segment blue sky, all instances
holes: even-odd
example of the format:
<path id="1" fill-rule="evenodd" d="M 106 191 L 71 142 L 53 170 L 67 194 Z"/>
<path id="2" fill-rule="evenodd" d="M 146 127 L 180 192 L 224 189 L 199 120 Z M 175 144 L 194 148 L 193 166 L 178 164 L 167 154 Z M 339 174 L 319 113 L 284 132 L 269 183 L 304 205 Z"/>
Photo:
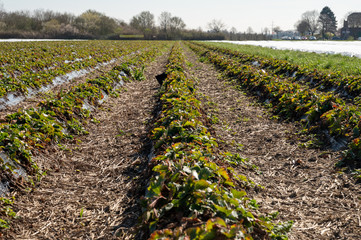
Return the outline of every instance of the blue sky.
<path id="1" fill-rule="evenodd" d="M 293 29 L 295 23 L 299 20 L 302 13 L 312 10 L 321 11 L 324 6 L 329 6 L 335 14 L 340 26 L 341 21 L 348 12 L 357 11 L 361 12 L 361 0 L 251 0 L 146 0 L 41 0 L 0 0 L 5 10 L 10 11 L 23 10 L 46 9 L 62 12 L 70 12 L 77 15 L 89 9 L 93 9 L 106 14 L 109 16 L 129 22 L 131 17 L 143 11 L 149 11 L 153 13 L 157 19 L 162 11 L 169 11 L 172 15 L 181 17 L 189 28 L 196 28 L 200 27 L 205 30 L 208 22 L 214 19 L 220 20 L 229 28 L 234 27 L 239 31 L 246 31 L 248 27 L 252 27 L 255 32 L 259 32 L 266 27 L 270 29 L 273 22 L 273 26 L 280 26 L 282 30 Z"/>

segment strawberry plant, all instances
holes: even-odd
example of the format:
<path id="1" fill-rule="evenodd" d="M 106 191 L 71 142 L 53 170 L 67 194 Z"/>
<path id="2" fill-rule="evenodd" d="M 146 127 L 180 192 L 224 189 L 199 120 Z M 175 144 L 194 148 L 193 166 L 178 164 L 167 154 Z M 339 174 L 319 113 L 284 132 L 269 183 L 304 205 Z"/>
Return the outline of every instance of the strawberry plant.
<path id="1" fill-rule="evenodd" d="M 115 41 L 68 41 L 64 42 L 49 42 L 9 43 L 2 43 L 0 50 L 0 54 L 3 60 L 0 64 L 0 77 L 2 80 L 0 83 L 0 98 L 11 92 L 20 92 L 26 95 L 30 89 L 37 89 L 52 82 L 54 78 L 76 70 L 93 68 L 98 67 L 102 64 L 108 63 L 124 57 L 124 56 L 135 53 L 140 50 L 151 46 L 151 43 L 145 42 Z"/>
<path id="2" fill-rule="evenodd" d="M 215 65 L 228 77 L 237 79 L 242 87 L 252 92 L 264 100 L 268 102 L 267 106 L 272 107 L 272 110 L 277 114 L 288 120 L 299 120 L 304 123 L 304 127 L 310 132 L 321 132 L 325 130 L 332 136 L 338 139 L 347 140 L 349 149 L 345 150 L 343 162 L 352 167 L 361 167 L 358 147 L 360 146 L 353 141 L 359 137 L 359 117 L 361 112 L 356 99 L 354 105 L 348 103 L 333 92 L 321 92 L 316 89 L 313 89 L 278 75 L 269 74 L 268 72 L 251 65 L 240 62 L 238 58 L 232 59 L 227 54 L 223 56 L 222 50 L 204 48 L 204 45 L 190 43 L 189 46 L 203 57 Z M 288 64 L 279 64 L 278 67 Z M 285 72 L 289 71 L 286 68 Z"/>
<path id="3" fill-rule="evenodd" d="M 38 168 L 37 164 L 32 157 L 38 154 L 49 145 L 56 143 L 60 144 L 68 139 L 74 139 L 76 135 L 87 134 L 86 127 L 86 120 L 91 118 L 91 110 L 99 105 L 105 98 L 105 94 L 109 95 L 120 82 L 128 79 L 121 76 L 126 74 L 119 70 L 119 66 L 117 66 L 95 79 L 89 79 L 84 83 L 74 86 L 67 92 L 61 91 L 57 94 L 51 94 L 48 98 L 43 100 L 34 108 L 19 111 L 7 116 L 5 122 L 0 125 L 0 160 L 1 170 L 10 176 L 7 181 L 15 181 L 20 177 L 27 178 L 27 176 L 19 176 L 18 172 L 20 167 L 25 170 L 30 178 L 35 175 L 42 176 L 42 169 Z M 142 68 L 151 61 L 163 51 L 167 44 L 155 45 L 124 58 L 124 64 L 137 63 L 136 65 L 131 65 L 130 68 Z M 5 222 L 0 222 L 3 227 L 7 226 Z M 6 155 L 10 159 L 4 159 Z"/>
<path id="4" fill-rule="evenodd" d="M 284 239 L 292 224 L 291 222 L 275 224 L 272 218 L 260 216 L 257 211 L 258 207 L 256 201 L 248 198 L 245 189 L 253 183 L 244 176 L 237 174 L 231 165 L 241 161 L 239 157 L 225 154 L 223 159 L 217 154 L 218 148 L 217 140 L 213 138 L 204 124 L 206 116 L 202 112 L 200 101 L 196 97 L 196 82 L 185 75 L 185 58 L 181 51 L 181 47 L 177 44 L 173 47 L 166 70 L 167 76 L 160 90 L 162 106 L 162 112 L 152 132 L 152 136 L 157 156 L 152 159 L 153 175 L 142 203 L 144 209 L 143 218 L 143 223 L 148 229 L 151 239 L 250 239 L 255 238 Z"/>
<path id="5" fill-rule="evenodd" d="M 288 78 L 292 81 L 298 82 L 309 85 L 311 87 L 323 92 L 334 91 L 338 93 L 343 97 L 347 99 L 352 99 L 358 96 L 361 92 L 361 76 L 357 75 L 351 75 L 343 74 L 339 71 L 331 72 L 325 72 L 297 65 L 284 60 L 282 60 L 271 58 L 264 58 L 257 56 L 246 54 L 223 47 L 216 47 L 203 43 L 192 43 L 196 45 L 232 58 L 242 64 L 256 66 L 260 69 L 263 69 L 273 74 L 278 75 L 283 78 Z"/>

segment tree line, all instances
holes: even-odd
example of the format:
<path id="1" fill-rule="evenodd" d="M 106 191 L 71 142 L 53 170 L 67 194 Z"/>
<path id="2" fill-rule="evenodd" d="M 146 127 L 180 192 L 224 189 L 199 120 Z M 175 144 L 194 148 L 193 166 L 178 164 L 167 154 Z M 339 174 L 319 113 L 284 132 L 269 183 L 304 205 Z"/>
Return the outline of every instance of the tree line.
<path id="1" fill-rule="evenodd" d="M 337 21 L 335 15 L 331 9 L 327 5 L 319 12 L 316 10 L 306 12 L 302 14 L 301 18 L 295 25 L 296 29 L 300 34 L 305 36 L 308 35 L 313 36 L 317 34 L 323 39 L 331 39 L 337 35 Z"/>
<path id="2" fill-rule="evenodd" d="M 70 13 L 62 13 L 49 10 L 19 11 L 8 12 L 0 7 L 0 38 L 30 38 L 77 39 L 136 39 L 169 40 L 177 40 L 179 39 L 188 40 L 263 40 L 271 38 L 266 34 L 259 34 L 251 32 L 239 33 L 233 27 L 229 32 L 220 20 L 213 20 L 207 25 L 207 30 L 197 29 L 186 29 L 186 25 L 181 17 L 175 16 L 168 12 L 162 12 L 158 18 L 157 25 L 155 16 L 150 11 L 144 11 L 132 17 L 129 23 L 106 15 L 95 10 L 88 10 L 78 16 Z"/>

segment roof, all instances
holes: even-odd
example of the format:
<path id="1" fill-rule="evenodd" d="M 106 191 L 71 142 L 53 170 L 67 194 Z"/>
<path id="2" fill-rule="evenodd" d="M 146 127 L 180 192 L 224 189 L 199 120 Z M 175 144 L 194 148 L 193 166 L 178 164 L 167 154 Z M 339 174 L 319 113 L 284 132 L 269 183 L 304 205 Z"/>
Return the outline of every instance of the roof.
<path id="1" fill-rule="evenodd" d="M 355 13 L 350 14 L 347 19 L 348 23 L 348 27 L 351 28 L 360 28 L 361 26 L 361 12 L 353 12 Z"/>

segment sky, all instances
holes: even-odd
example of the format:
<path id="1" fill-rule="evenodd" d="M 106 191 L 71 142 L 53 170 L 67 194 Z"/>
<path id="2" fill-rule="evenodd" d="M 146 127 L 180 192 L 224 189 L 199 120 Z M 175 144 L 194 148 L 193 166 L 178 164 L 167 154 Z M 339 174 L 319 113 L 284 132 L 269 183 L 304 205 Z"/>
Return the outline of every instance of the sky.
<path id="1" fill-rule="evenodd" d="M 200 26 L 203 30 L 207 30 L 207 24 L 214 19 L 222 21 L 228 30 L 234 27 L 237 31 L 244 32 L 250 27 L 256 32 L 260 32 L 266 28 L 270 29 L 273 27 L 279 26 L 282 30 L 293 30 L 295 24 L 301 17 L 302 13 L 314 10 L 321 11 L 323 7 L 328 6 L 334 13 L 338 22 L 338 26 L 342 27 L 344 19 L 349 12 L 361 12 L 361 0 L 255 0 L 55 0 L 0 0 L 5 11 L 30 10 L 40 9 L 71 13 L 78 15 L 89 9 L 95 10 L 104 13 L 108 16 L 123 20 L 128 23 L 132 17 L 143 11 L 149 11 L 155 15 L 156 21 L 161 12 L 165 11 L 169 12 L 174 16 L 181 17 L 185 23 L 187 29 L 198 29 Z"/>

